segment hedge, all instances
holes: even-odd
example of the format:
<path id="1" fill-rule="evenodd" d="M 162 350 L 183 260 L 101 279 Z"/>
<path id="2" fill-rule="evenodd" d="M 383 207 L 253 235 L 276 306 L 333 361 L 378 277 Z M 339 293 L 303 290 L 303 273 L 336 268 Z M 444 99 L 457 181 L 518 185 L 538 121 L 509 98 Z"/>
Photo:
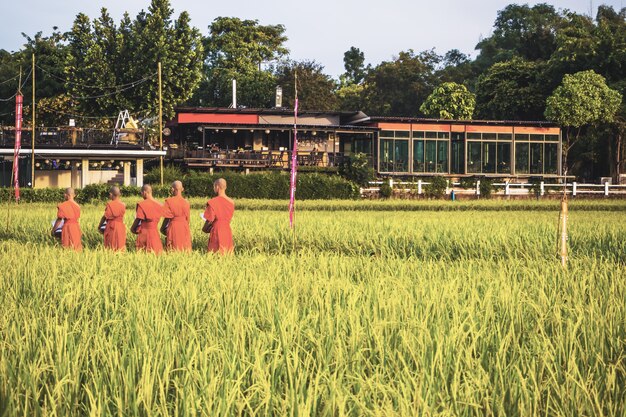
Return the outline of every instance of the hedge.
<path id="1" fill-rule="evenodd" d="M 209 197 L 213 195 L 213 182 L 219 178 L 224 178 L 228 183 L 228 195 L 234 198 L 261 199 L 289 199 L 289 174 L 281 173 L 268 173 L 244 175 L 232 172 L 227 172 L 211 175 L 204 173 L 193 172 L 182 178 L 185 189 L 185 195 L 189 197 Z M 296 195 L 299 200 L 355 199 L 359 197 L 359 186 L 337 175 L 329 175 L 313 173 L 303 173 L 298 175 L 298 179 Z M 58 202 L 63 199 L 63 189 L 53 188 L 37 189 L 21 188 L 21 202 L 44 202 L 49 203 Z M 106 184 L 94 184 L 76 190 L 76 199 L 80 204 L 107 200 L 110 186 Z M 158 198 L 166 198 L 169 194 L 169 185 L 153 185 L 153 195 Z M 122 196 L 140 196 L 140 187 L 121 186 Z M 7 188 L 0 188 L 0 202 L 8 202 L 11 189 Z"/>

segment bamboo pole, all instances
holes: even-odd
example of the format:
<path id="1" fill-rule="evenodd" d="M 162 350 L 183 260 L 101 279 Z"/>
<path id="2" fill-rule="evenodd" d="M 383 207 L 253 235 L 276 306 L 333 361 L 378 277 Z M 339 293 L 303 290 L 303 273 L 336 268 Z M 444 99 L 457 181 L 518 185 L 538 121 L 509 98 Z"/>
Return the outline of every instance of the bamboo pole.
<path id="1" fill-rule="evenodd" d="M 162 77 L 161 62 L 158 62 L 158 89 L 159 111 L 159 145 L 161 153 L 163 150 L 163 141 L 162 134 L 163 130 L 162 121 Z M 164 159 L 162 154 L 160 157 L 160 184 L 163 185 L 164 183 Z"/>
<path id="2" fill-rule="evenodd" d="M 35 76 L 35 55 L 33 52 L 32 57 L 32 114 L 31 147 L 31 187 L 35 189 L 35 149 L 36 127 L 36 94 L 35 89 L 36 85 Z"/>

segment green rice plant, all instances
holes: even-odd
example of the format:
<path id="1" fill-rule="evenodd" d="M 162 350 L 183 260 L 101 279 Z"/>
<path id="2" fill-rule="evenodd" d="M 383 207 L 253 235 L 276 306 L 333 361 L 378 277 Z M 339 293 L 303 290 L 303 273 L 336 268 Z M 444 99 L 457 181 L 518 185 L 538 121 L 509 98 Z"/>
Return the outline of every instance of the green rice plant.
<path id="1" fill-rule="evenodd" d="M 23 204 L 14 209 L 10 228 L 0 223 L 0 416 L 139 415 L 225 415 L 391 416 L 422 415 L 486 416 L 624 416 L 626 410 L 626 212 L 602 201 L 597 212 L 591 202 L 570 213 L 570 262 L 563 270 L 555 256 L 557 212 L 549 201 L 527 206 L 503 202 L 504 212 L 491 200 L 461 211 L 427 210 L 430 205 L 389 202 L 328 202 L 318 211 L 310 202 L 298 204 L 295 247 L 282 202 L 239 202 L 233 222 L 236 253 L 225 257 L 206 253 L 206 236 L 200 233 L 200 200 L 193 200 L 192 226 L 194 251 L 190 254 L 167 253 L 161 256 L 135 253 L 130 235 L 126 254 L 105 251 L 96 229 L 103 205 L 84 205 L 81 219 L 85 248 L 83 254 L 64 250 L 47 235 L 55 211 L 53 205 Z M 132 223 L 131 199 L 125 222 Z"/>

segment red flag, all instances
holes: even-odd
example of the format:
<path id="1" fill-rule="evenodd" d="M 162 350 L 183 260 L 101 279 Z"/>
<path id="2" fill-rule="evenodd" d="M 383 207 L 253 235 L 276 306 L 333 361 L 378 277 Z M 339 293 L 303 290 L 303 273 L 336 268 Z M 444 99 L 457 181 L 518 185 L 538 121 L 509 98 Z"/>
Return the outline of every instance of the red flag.
<path id="1" fill-rule="evenodd" d="M 19 201 L 20 197 L 19 178 L 19 155 L 21 147 L 22 118 L 23 95 L 17 93 L 16 98 L 15 121 L 15 145 L 14 152 L 13 169 L 13 173 L 15 196 L 15 200 Z"/>
<path id="2" fill-rule="evenodd" d="M 298 104 L 298 100 L 296 96 L 295 100 L 294 111 L 294 133 L 292 155 L 291 166 L 290 189 L 289 215 L 290 227 L 293 228 L 295 219 L 295 198 L 297 175 L 297 151 L 298 147 L 297 134 L 297 124 Z"/>

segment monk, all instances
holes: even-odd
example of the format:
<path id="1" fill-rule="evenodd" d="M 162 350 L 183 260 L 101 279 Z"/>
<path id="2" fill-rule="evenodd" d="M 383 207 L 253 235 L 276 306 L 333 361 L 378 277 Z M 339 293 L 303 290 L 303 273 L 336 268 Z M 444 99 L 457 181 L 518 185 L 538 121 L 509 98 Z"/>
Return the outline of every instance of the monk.
<path id="1" fill-rule="evenodd" d="M 82 236 L 80 226 L 78 222 L 80 217 L 80 206 L 74 201 L 75 195 L 74 189 L 70 187 L 65 189 L 64 196 L 65 201 L 57 206 L 57 218 L 51 232 L 53 236 L 63 220 L 63 224 L 61 234 L 61 243 L 63 247 L 78 251 L 82 251 L 82 244 L 81 240 Z"/>
<path id="2" fill-rule="evenodd" d="M 182 195 L 184 189 L 181 181 L 174 181 L 171 186 L 171 191 L 172 197 L 165 200 L 164 209 L 164 219 L 161 228 L 161 233 L 166 235 L 166 249 L 169 251 L 181 251 L 190 252 L 192 249 L 192 241 L 190 229 L 190 204 Z"/>
<path id="3" fill-rule="evenodd" d="M 121 201 L 121 193 L 119 187 L 113 186 L 110 190 L 109 195 L 110 201 L 107 203 L 104 214 L 101 219 L 98 228 L 104 234 L 104 247 L 116 251 L 124 251 L 126 248 L 126 227 L 124 223 L 124 217 L 126 208 L 125 204 Z"/>
<path id="4" fill-rule="evenodd" d="M 230 223 L 233 216 L 235 207 L 233 200 L 226 195 L 227 184 L 225 179 L 220 178 L 213 183 L 214 192 L 217 196 L 208 201 L 204 214 L 205 222 L 202 230 L 206 233 L 210 233 L 208 248 L 209 252 L 216 252 L 222 254 L 232 253 L 234 248 Z"/>
<path id="5" fill-rule="evenodd" d="M 152 197 L 152 187 L 147 184 L 142 187 L 141 192 L 143 200 L 137 204 L 136 211 L 136 217 L 130 231 L 137 235 L 136 246 L 138 250 L 160 254 L 163 250 L 162 244 L 158 230 L 158 224 L 162 217 L 163 213 L 163 206 Z"/>

